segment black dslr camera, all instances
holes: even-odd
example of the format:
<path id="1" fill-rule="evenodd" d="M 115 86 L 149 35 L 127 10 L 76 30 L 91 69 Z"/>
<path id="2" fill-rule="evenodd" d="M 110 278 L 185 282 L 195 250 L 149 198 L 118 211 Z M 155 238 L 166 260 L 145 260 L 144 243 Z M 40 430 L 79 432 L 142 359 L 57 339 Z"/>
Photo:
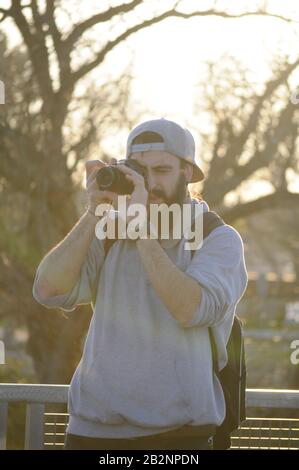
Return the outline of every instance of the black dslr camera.
<path id="1" fill-rule="evenodd" d="M 117 165 L 123 164 L 132 169 L 138 173 L 142 175 L 145 181 L 145 186 L 147 189 L 147 185 L 146 170 L 135 160 L 127 159 L 123 159 L 112 165 L 99 169 L 97 173 L 96 178 L 99 190 L 104 190 L 114 192 L 120 195 L 125 195 L 130 194 L 134 191 L 134 186 L 132 182 L 126 179 L 125 175 L 122 171 L 117 168 Z"/>

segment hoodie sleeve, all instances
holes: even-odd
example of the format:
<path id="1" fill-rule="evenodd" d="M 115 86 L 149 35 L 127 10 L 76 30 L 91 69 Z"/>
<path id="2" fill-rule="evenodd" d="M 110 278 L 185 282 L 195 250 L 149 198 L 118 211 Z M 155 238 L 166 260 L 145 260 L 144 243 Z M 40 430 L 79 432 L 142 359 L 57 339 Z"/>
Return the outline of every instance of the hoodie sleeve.
<path id="1" fill-rule="evenodd" d="M 241 298 L 247 286 L 247 274 L 244 257 L 244 252 L 242 239 L 236 230 L 228 225 L 216 228 L 204 241 L 202 247 L 195 252 L 192 259 L 185 272 L 199 283 L 202 291 L 202 295 L 200 303 L 196 309 L 192 318 L 182 326 L 186 327 L 201 326 L 203 327 L 216 326 L 234 314 L 236 305 Z"/>
<path id="2" fill-rule="evenodd" d="M 37 302 L 48 308 L 60 308 L 66 311 L 73 311 L 77 305 L 90 303 L 94 299 L 97 289 L 99 281 L 101 269 L 104 262 L 104 253 L 103 242 L 96 237 L 95 236 L 90 245 L 86 256 L 81 268 L 79 277 L 73 288 L 68 292 L 64 294 L 51 297 L 44 299 L 39 296 L 36 290 L 36 285 L 39 273 L 39 267 L 37 270 L 33 286 L 33 296 Z"/>

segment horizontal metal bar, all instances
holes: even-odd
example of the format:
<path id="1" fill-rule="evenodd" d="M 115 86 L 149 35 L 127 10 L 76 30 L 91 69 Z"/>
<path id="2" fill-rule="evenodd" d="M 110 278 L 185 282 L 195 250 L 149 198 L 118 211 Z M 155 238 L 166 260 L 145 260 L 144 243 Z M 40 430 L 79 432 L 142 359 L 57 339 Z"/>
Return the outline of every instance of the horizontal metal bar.
<path id="1" fill-rule="evenodd" d="M 242 442 L 242 445 L 238 446 L 239 445 L 235 445 L 229 448 L 233 451 L 237 449 L 242 450 L 283 450 L 291 450 L 298 451 L 298 447 L 285 446 L 281 446 L 276 444 L 272 446 L 268 446 L 264 444 L 263 443 L 260 447 L 259 445 L 255 443 L 251 445 L 251 444 L 246 445 L 246 443 Z"/>
<path id="2" fill-rule="evenodd" d="M 64 404 L 67 403 L 69 385 L 59 385 L 37 384 L 0 384 L 0 402 L 6 401 L 13 402 L 42 403 L 60 403 Z"/>
<path id="3" fill-rule="evenodd" d="M 67 404 L 69 385 L 28 384 L 0 384 L 0 402 L 16 402 L 39 403 L 56 403 Z M 246 394 L 246 401 L 247 407 L 295 408 L 299 408 L 299 390 L 286 390 L 264 389 L 247 389 Z"/>
<path id="4" fill-rule="evenodd" d="M 54 443 L 49 442 L 45 442 L 44 445 L 44 450 L 52 450 L 56 449 L 63 450 L 65 443 L 64 445 L 64 441 L 60 442 L 52 442 Z"/>
<path id="5" fill-rule="evenodd" d="M 231 436 L 232 441 L 236 442 L 240 440 L 257 441 L 261 442 L 262 441 L 267 441 L 270 445 L 271 441 L 277 441 L 282 440 L 280 441 L 285 441 L 284 445 L 286 441 L 294 441 L 293 444 L 297 444 L 298 447 L 299 445 L 299 440 L 298 438 L 290 437 L 286 436 L 286 437 L 275 436 L 255 435 L 245 434 L 241 433 L 243 434 Z"/>
<path id="6" fill-rule="evenodd" d="M 65 422 L 66 423 L 53 422 L 49 423 L 51 422 L 45 422 L 45 426 L 62 426 L 66 427 L 67 423 Z"/>
<path id="7" fill-rule="evenodd" d="M 287 432 L 292 431 L 294 434 L 299 435 L 299 428 L 295 428 L 290 426 L 289 428 L 284 427 L 278 428 L 280 427 L 255 427 L 247 426 L 245 421 L 245 426 L 240 426 L 238 429 L 238 430 L 243 432 L 250 431 L 271 431 L 275 432 L 276 431 Z"/>
<path id="8" fill-rule="evenodd" d="M 290 409 L 299 408 L 299 390 L 286 390 L 264 389 L 246 389 L 246 403 L 247 407 L 268 408 L 288 408 Z"/>
<path id="9" fill-rule="evenodd" d="M 249 422 L 259 421 L 262 422 L 271 422 L 271 423 L 276 421 L 279 422 L 292 422 L 295 424 L 299 422 L 299 418 L 285 418 L 261 417 L 256 417 L 248 416 L 247 418 L 246 416 L 246 421 Z"/>

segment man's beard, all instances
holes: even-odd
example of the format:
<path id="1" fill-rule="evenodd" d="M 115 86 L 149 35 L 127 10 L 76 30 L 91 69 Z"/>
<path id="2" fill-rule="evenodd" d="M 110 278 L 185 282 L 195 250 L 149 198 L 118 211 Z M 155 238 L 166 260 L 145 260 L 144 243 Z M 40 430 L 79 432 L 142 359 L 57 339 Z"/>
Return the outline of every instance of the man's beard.
<path id="1" fill-rule="evenodd" d="M 163 191 L 159 190 L 155 190 L 151 192 L 151 196 L 156 197 L 163 200 L 157 204 L 165 204 L 170 207 L 173 204 L 178 204 L 181 208 L 185 202 L 188 194 L 187 189 L 187 181 L 185 173 L 181 173 L 178 178 L 178 180 L 172 194 L 168 198 Z M 172 233 L 173 229 L 174 222 L 173 218 L 173 214 L 174 213 L 170 212 L 169 221 L 169 225 L 170 233 Z M 158 214 L 158 238 L 162 237 L 161 236 L 161 213 Z M 148 221 L 150 217 L 150 203 L 148 206 Z M 180 220 L 175 222 L 176 224 L 182 221 Z"/>
<path id="2" fill-rule="evenodd" d="M 168 197 L 167 197 L 163 191 L 157 189 L 157 190 L 152 191 L 150 195 L 156 197 L 163 199 L 164 200 L 160 203 L 165 203 L 166 205 L 170 205 L 174 203 L 176 203 L 180 205 L 180 206 L 185 202 L 187 195 L 187 181 L 185 173 L 181 173 L 178 178 L 178 180 L 172 194 Z"/>

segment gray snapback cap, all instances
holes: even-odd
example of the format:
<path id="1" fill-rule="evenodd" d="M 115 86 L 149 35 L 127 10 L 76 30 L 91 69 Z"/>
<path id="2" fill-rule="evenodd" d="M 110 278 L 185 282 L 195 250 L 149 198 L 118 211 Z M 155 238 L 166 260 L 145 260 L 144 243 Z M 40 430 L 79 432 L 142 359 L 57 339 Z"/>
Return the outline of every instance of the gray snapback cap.
<path id="1" fill-rule="evenodd" d="M 154 150 L 160 150 L 165 151 L 187 161 L 193 165 L 193 174 L 190 182 L 192 183 L 200 181 L 204 179 L 204 175 L 202 171 L 195 162 L 195 144 L 194 139 L 190 131 L 184 128 L 177 123 L 163 118 L 160 119 L 150 120 L 140 124 L 131 131 L 128 137 L 127 141 L 126 158 L 129 158 L 132 153 Z M 132 145 L 133 140 L 139 135 L 145 132 L 154 132 L 162 136 L 163 142 L 136 144 Z"/>

